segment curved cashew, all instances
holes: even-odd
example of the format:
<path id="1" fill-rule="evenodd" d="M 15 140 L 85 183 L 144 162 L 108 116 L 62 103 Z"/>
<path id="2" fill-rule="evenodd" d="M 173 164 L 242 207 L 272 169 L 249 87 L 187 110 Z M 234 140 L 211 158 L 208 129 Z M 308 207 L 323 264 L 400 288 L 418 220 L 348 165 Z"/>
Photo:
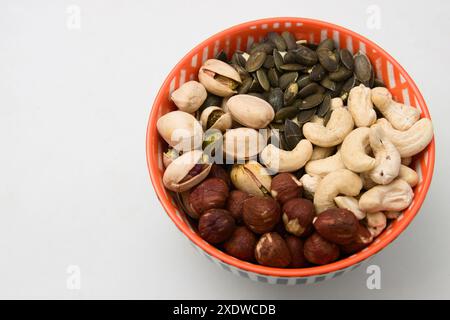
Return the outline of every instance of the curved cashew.
<path id="1" fill-rule="evenodd" d="M 411 106 L 399 103 L 393 100 L 391 94 L 387 88 L 381 87 L 377 87 L 372 89 L 372 101 L 378 109 L 388 121 L 392 124 L 395 129 L 403 131 L 409 129 L 415 123 L 419 120 L 420 116 L 420 110 Z"/>
<path id="2" fill-rule="evenodd" d="M 350 211 L 355 215 L 358 220 L 362 220 L 366 217 L 366 213 L 362 211 L 359 207 L 359 203 L 357 199 L 353 197 L 347 196 L 339 196 L 334 198 L 334 201 L 339 208 L 341 208 L 346 209 Z"/>
<path id="3" fill-rule="evenodd" d="M 403 180 L 405 181 L 412 187 L 416 186 L 419 180 L 419 179 L 418 175 L 416 171 L 404 165 L 401 165 L 398 177 Z"/>
<path id="4" fill-rule="evenodd" d="M 354 124 L 353 119 L 351 115 L 346 108 L 338 107 L 333 111 L 329 120 L 326 126 L 320 123 L 315 123 L 309 122 L 303 125 L 303 134 L 309 141 L 318 146 L 325 147 L 331 147 L 340 144 L 353 128 Z"/>
<path id="5" fill-rule="evenodd" d="M 282 150 L 275 146 L 271 144 L 267 145 L 262 151 L 260 155 L 261 162 L 268 168 L 273 171 L 278 172 L 292 172 L 302 168 L 311 157 L 313 148 L 311 143 L 307 139 L 302 139 L 292 151 Z"/>
<path id="6" fill-rule="evenodd" d="M 401 159 L 401 164 L 407 166 L 409 166 L 412 162 L 412 157 L 404 157 L 402 158 Z"/>
<path id="7" fill-rule="evenodd" d="M 350 132 L 344 140 L 342 146 L 340 150 L 342 155 L 342 159 L 346 167 L 351 170 L 355 172 L 363 172 L 371 170 L 375 167 L 376 160 L 368 155 L 367 155 L 366 151 L 369 146 L 369 139 L 370 129 L 366 127 L 360 127 Z"/>
<path id="8" fill-rule="evenodd" d="M 299 180 L 302 184 L 303 188 L 303 193 L 304 197 L 309 199 L 313 199 L 318 185 L 322 178 L 322 177 L 315 175 L 304 174 Z"/>
<path id="9" fill-rule="evenodd" d="M 312 161 L 310 161 L 306 164 L 305 169 L 306 173 L 313 175 L 325 176 L 331 172 L 341 169 L 345 169 L 345 166 L 342 160 L 341 153 L 339 150 L 337 153 L 333 155 L 326 158 Z"/>
<path id="10" fill-rule="evenodd" d="M 414 195 L 411 186 L 405 181 L 401 179 L 397 179 L 387 185 L 382 185 L 376 186 L 362 194 L 359 203 L 360 209 L 367 212 L 388 211 L 401 211 L 407 208 L 411 204 Z"/>
<path id="11" fill-rule="evenodd" d="M 373 126 L 381 126 L 402 157 L 410 157 L 424 150 L 433 138 L 433 126 L 431 120 L 427 118 L 422 118 L 406 131 L 401 131 L 394 129 L 392 125 L 384 118 L 380 118 Z"/>
<path id="12" fill-rule="evenodd" d="M 318 160 L 326 158 L 334 154 L 335 148 L 333 147 L 324 147 L 314 146 L 312 154 L 310 161 Z"/>
<path id="13" fill-rule="evenodd" d="M 316 213 L 318 214 L 329 208 L 335 208 L 336 206 L 334 199 L 340 194 L 351 196 L 356 196 L 359 194 L 362 187 L 362 182 L 358 175 L 346 169 L 339 169 L 339 170 L 332 172 L 327 175 L 319 182 L 314 198 L 314 204 L 316 209 Z"/>
<path id="14" fill-rule="evenodd" d="M 371 89 L 366 87 L 362 83 L 360 85 L 351 89 L 349 94 L 348 101 L 348 108 L 353 117 L 356 127 L 368 127 L 375 123 L 377 119 L 376 111 L 373 108 L 373 104 L 371 98 Z"/>
<path id="15" fill-rule="evenodd" d="M 344 107 L 344 105 L 343 101 L 340 97 L 336 97 L 336 98 L 331 99 L 331 104 L 330 109 L 333 110 L 343 107 Z"/>
<path id="16" fill-rule="evenodd" d="M 394 180 L 399 174 L 401 163 L 401 158 L 399 153 L 393 144 L 388 139 L 383 131 L 378 127 L 374 127 L 370 129 L 369 141 L 370 139 L 370 145 L 375 155 L 376 163 L 375 167 L 370 171 L 370 178 L 375 182 L 383 185 L 388 184 Z"/>
<path id="17" fill-rule="evenodd" d="M 385 214 L 382 212 L 375 212 L 371 213 L 367 213 L 366 219 L 367 223 L 368 230 L 369 230 L 373 237 L 377 237 L 386 227 L 387 222 Z"/>

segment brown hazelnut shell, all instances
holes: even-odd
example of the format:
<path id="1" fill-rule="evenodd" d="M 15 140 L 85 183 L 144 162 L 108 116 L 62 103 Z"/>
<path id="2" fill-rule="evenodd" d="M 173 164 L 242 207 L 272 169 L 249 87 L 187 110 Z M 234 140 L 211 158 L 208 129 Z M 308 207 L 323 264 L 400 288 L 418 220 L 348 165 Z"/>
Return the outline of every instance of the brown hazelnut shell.
<path id="1" fill-rule="evenodd" d="M 309 264 L 308 263 L 304 255 L 304 244 L 303 240 L 295 236 L 290 235 L 285 238 L 285 240 L 287 245 L 289 249 L 291 256 L 291 262 L 289 266 L 289 267 L 294 268 L 300 268 L 305 267 Z"/>
<path id="2" fill-rule="evenodd" d="M 209 209 L 200 217 L 198 225 L 198 230 L 201 237 L 206 241 L 212 244 L 217 244 L 225 241 L 230 238 L 234 231 L 235 227 L 235 223 L 234 219 L 228 211 L 224 209 Z"/>
<path id="3" fill-rule="evenodd" d="M 306 239 L 304 243 L 304 253 L 306 260 L 314 264 L 321 265 L 330 263 L 338 259 L 340 253 L 339 248 L 337 245 L 328 241 L 322 237 L 316 232 Z"/>
<path id="4" fill-rule="evenodd" d="M 284 239 L 278 234 L 274 232 L 270 232 L 262 235 L 257 244 L 255 250 L 255 255 L 256 259 L 261 265 L 273 267 L 277 267 L 281 268 L 286 267 L 291 263 L 291 257 L 289 249 Z"/>
<path id="5" fill-rule="evenodd" d="M 283 204 L 290 200 L 294 198 L 298 198 L 301 196 L 302 190 L 301 184 L 293 174 L 289 173 L 281 173 L 273 177 L 271 184 L 271 195 L 278 201 Z"/>
<path id="6" fill-rule="evenodd" d="M 326 210 L 319 214 L 317 218 L 314 222 L 314 227 L 319 234 L 327 240 L 336 244 L 343 245 L 351 243 L 354 240 L 357 233 L 359 222 L 353 213 L 346 209 L 336 208 L 332 208 Z"/>
<path id="7" fill-rule="evenodd" d="M 243 205 L 243 220 L 249 229 L 258 234 L 266 233 L 272 231 L 276 225 L 280 220 L 281 213 L 280 207 L 277 201 L 269 197 L 259 197 L 255 196 L 246 200 Z"/>
<path id="8" fill-rule="evenodd" d="M 229 190 L 227 185 L 222 179 L 218 178 L 208 178 L 201 183 L 192 190 L 189 196 L 188 200 L 188 204 L 192 212 L 199 216 L 209 209 L 216 208 L 224 208 L 225 204 L 229 194 Z"/>
<path id="9" fill-rule="evenodd" d="M 288 232 L 296 236 L 302 236 L 310 227 L 315 216 L 313 202 L 307 199 L 295 198 L 290 200 L 283 205 L 282 212 L 282 219 L 286 229 Z"/>
<path id="10" fill-rule="evenodd" d="M 230 238 L 224 243 L 224 248 L 227 253 L 232 256 L 241 260 L 248 261 L 250 262 L 255 260 L 254 254 L 257 241 L 256 235 L 252 232 L 245 226 L 238 226 L 234 231 Z"/>
<path id="11" fill-rule="evenodd" d="M 226 206 L 227 209 L 232 215 L 236 220 L 237 222 L 241 222 L 242 221 L 243 209 L 243 202 L 252 197 L 253 196 L 245 192 L 238 190 L 232 190 L 229 194 L 229 195 Z"/>

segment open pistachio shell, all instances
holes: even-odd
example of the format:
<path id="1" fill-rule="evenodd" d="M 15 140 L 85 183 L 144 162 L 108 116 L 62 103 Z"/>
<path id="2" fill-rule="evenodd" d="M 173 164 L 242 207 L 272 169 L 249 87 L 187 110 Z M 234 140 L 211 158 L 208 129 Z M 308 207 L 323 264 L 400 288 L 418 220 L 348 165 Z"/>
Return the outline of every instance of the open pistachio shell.
<path id="1" fill-rule="evenodd" d="M 205 109 L 202 113 L 200 119 L 202 126 L 203 130 L 213 129 L 217 129 L 223 132 L 232 127 L 232 119 L 231 115 L 223 110 L 221 107 L 212 106 Z"/>
<path id="2" fill-rule="evenodd" d="M 232 159 L 243 160 L 255 157 L 261 152 L 265 145 L 265 140 L 262 134 L 254 129 L 241 127 L 229 130 L 224 134 L 224 141 L 223 148 L 227 159 Z"/>
<path id="3" fill-rule="evenodd" d="M 163 163 L 165 168 L 167 168 L 179 155 L 179 154 L 175 149 L 171 148 L 168 151 L 163 154 Z"/>
<path id="4" fill-rule="evenodd" d="M 166 169 L 163 176 L 163 183 L 167 189 L 177 192 L 183 192 L 190 189 L 205 179 L 208 175 L 211 168 L 212 164 L 208 163 L 204 163 L 203 159 L 204 155 L 202 150 L 194 150 L 185 153 L 173 161 Z M 196 165 L 202 166 L 202 169 L 196 174 L 191 177 L 189 175 Z"/>
<path id="5" fill-rule="evenodd" d="M 231 180 L 233 184 L 237 189 L 256 196 L 264 196 L 270 193 L 270 188 L 272 179 L 269 173 L 262 165 L 255 161 L 250 161 L 244 164 L 235 164 L 232 168 L 230 174 Z"/>
<path id="6" fill-rule="evenodd" d="M 198 76 L 200 83 L 205 87 L 207 91 L 213 94 L 223 97 L 227 97 L 232 95 L 236 93 L 237 86 L 241 83 L 241 79 L 238 72 L 230 65 L 220 60 L 214 59 L 208 59 L 202 66 L 199 71 Z"/>
<path id="7" fill-rule="evenodd" d="M 172 111 L 159 118 L 157 122 L 157 129 L 162 138 L 172 147 L 177 150 L 186 152 L 191 150 L 200 148 L 202 143 L 203 130 L 199 122 L 191 114 L 181 111 Z"/>
<path id="8" fill-rule="evenodd" d="M 241 124 L 246 127 L 255 129 L 264 128 L 273 120 L 275 114 L 273 109 L 271 105 L 266 101 L 260 98 L 250 95 L 244 94 L 240 94 L 232 97 L 227 101 L 227 108 L 231 115 L 233 119 Z"/>

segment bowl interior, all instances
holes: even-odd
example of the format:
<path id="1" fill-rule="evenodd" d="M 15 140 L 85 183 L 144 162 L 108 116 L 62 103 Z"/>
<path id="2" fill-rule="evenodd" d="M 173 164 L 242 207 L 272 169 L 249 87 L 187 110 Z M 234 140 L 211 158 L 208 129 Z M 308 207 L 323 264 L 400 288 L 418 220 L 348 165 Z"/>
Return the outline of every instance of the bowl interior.
<path id="1" fill-rule="evenodd" d="M 390 90 L 395 100 L 417 107 L 421 110 L 421 117 L 430 118 L 425 102 L 413 81 L 401 66 L 388 54 L 374 43 L 351 31 L 335 25 L 315 20 L 299 18 L 274 18 L 249 22 L 230 28 L 211 37 L 196 47 L 183 58 L 174 68 L 167 77 L 158 94 L 153 105 L 148 125 L 146 146 L 148 166 L 152 182 L 158 197 L 165 210 L 178 227 L 192 242 L 203 250 L 209 255 L 227 264 L 239 269 L 259 274 L 280 277 L 302 277 L 325 274 L 347 268 L 366 259 L 380 250 L 397 237 L 407 226 L 417 213 L 424 200 L 432 178 L 434 163 L 434 141 L 420 154 L 414 158 L 413 165 L 419 174 L 420 182 L 414 189 L 415 196 L 413 202 L 398 219 L 392 222 L 388 227 L 369 247 L 349 257 L 327 265 L 300 269 L 283 269 L 266 267 L 241 261 L 232 257 L 210 245 L 198 236 L 185 214 L 178 209 L 174 201 L 164 187 L 162 181 L 163 170 L 162 155 L 166 147 L 165 143 L 159 138 L 156 128 L 156 122 L 159 117 L 176 108 L 170 100 L 170 93 L 186 81 L 197 79 L 197 73 L 203 61 L 216 55 L 220 50 L 224 50 L 229 56 L 236 50 L 245 50 L 255 41 L 260 41 L 268 31 L 280 32 L 287 30 L 295 34 L 297 39 L 305 39 L 316 44 L 325 38 L 333 38 L 340 47 L 344 47 L 355 53 L 359 51 L 365 52 L 374 66 L 376 77 L 382 80 Z"/>

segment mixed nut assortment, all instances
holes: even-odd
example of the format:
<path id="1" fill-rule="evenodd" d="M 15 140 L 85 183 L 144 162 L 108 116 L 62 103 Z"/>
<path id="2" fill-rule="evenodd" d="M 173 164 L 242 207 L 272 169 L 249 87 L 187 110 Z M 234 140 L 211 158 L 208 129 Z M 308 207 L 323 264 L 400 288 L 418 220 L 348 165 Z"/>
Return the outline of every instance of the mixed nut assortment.
<path id="1" fill-rule="evenodd" d="M 179 206 L 192 220 L 202 238 L 235 258 L 265 266 L 298 268 L 326 264 L 364 249 L 384 230 L 391 219 L 395 219 L 411 204 L 414 194 L 412 189 L 419 181 L 417 173 L 409 167 L 413 156 L 425 149 L 434 136 L 431 120 L 420 117 L 420 111 L 413 107 L 394 101 L 391 94 L 375 76 L 370 60 L 361 51 L 354 55 L 347 49 L 337 48 L 333 40 L 327 39 L 317 45 L 296 39 L 292 33 L 269 32 L 261 42 L 252 44 L 247 52 L 235 51 L 229 60 L 224 52 L 204 62 L 198 73 L 198 81 L 186 82 L 170 95 L 178 109 L 162 116 L 157 123 L 158 132 L 169 146 L 163 157 L 164 169 L 163 184 L 171 191 Z"/>

